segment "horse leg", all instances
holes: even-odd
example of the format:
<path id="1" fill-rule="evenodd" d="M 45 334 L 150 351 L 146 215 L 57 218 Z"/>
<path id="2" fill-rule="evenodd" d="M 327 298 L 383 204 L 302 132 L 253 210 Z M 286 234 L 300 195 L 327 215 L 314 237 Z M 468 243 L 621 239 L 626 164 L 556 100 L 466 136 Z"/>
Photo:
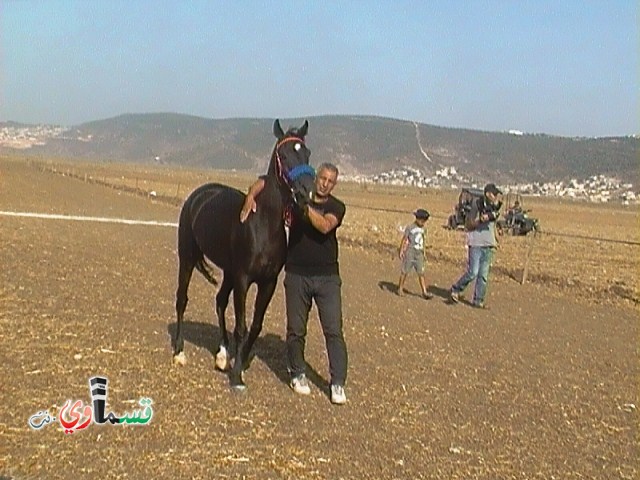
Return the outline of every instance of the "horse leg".
<path id="1" fill-rule="evenodd" d="M 246 298 L 249 285 L 247 277 L 243 275 L 235 279 L 233 289 L 235 317 L 235 327 L 234 331 L 236 358 L 230 374 L 230 383 L 233 388 L 243 391 L 246 387 L 242 378 L 242 372 L 243 368 L 242 361 L 238 358 L 238 354 L 243 351 L 244 345 L 247 340 L 246 311 Z"/>
<path id="2" fill-rule="evenodd" d="M 218 318 L 221 337 L 219 348 L 215 356 L 215 364 L 218 369 L 223 371 L 227 370 L 229 363 L 229 356 L 228 352 L 229 340 L 228 333 L 226 327 L 226 321 L 225 314 L 229 299 L 230 294 L 233 288 L 233 283 L 229 275 L 224 275 L 222 284 L 216 296 L 216 313 Z"/>
<path id="3" fill-rule="evenodd" d="M 180 255 L 179 262 L 178 287 L 176 294 L 176 311 L 177 315 L 176 334 L 174 341 L 174 355 L 173 360 L 175 364 L 183 365 L 187 362 L 183 351 L 184 343 L 182 328 L 183 317 L 188 301 L 187 292 L 195 264 L 190 258 Z"/>
<path id="4" fill-rule="evenodd" d="M 249 367 L 249 359 L 253 345 L 260 334 L 262 329 L 265 314 L 268 306 L 274 294 L 277 282 L 277 278 L 259 283 L 255 302 L 253 320 L 250 329 L 248 338 L 240 355 L 238 361 L 241 359 L 244 371 Z"/>

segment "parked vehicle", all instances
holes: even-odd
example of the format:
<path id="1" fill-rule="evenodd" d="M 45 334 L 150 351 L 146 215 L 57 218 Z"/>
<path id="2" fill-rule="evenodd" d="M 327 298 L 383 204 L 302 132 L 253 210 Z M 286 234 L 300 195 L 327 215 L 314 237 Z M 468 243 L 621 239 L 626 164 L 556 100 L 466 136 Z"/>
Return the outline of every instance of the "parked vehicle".
<path id="1" fill-rule="evenodd" d="M 507 203 L 508 207 L 503 218 L 499 219 L 496 224 L 499 235 L 506 233 L 516 236 L 525 235 L 533 231 L 540 231 L 539 219 L 528 216 L 532 209 L 523 209 L 522 204 L 522 197 L 518 194 L 509 194 L 507 198 Z"/>
<path id="2" fill-rule="evenodd" d="M 454 211 L 448 218 L 446 228 L 453 230 L 464 227 L 465 219 L 467 213 L 471 207 L 473 201 L 484 197 L 484 192 L 482 189 L 472 188 L 462 188 L 457 203 L 454 207 Z"/>

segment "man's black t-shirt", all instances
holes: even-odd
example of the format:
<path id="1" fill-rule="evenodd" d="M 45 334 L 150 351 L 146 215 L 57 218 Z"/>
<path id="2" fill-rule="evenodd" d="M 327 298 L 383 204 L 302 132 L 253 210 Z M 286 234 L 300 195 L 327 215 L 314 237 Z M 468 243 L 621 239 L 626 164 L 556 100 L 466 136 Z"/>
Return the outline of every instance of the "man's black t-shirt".
<path id="1" fill-rule="evenodd" d="M 332 213 L 338 220 L 338 224 L 333 230 L 326 234 L 319 232 L 299 210 L 295 208 L 289 235 L 288 252 L 285 270 L 288 272 L 301 275 L 318 276 L 339 274 L 338 253 L 338 244 L 336 236 L 336 230 L 341 225 L 346 209 L 344 204 L 336 198 L 330 195 L 325 203 L 318 203 L 312 202 L 309 206 L 323 214 Z"/>

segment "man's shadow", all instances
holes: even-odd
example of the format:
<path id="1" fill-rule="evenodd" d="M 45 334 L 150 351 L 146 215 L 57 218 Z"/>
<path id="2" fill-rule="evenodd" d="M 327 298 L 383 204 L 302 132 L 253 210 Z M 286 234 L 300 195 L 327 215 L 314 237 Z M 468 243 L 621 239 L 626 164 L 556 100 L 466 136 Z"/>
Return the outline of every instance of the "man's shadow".
<path id="1" fill-rule="evenodd" d="M 429 286 L 427 290 L 435 296 L 440 297 L 446 300 L 449 300 L 450 290 L 448 289 L 436 286 Z"/>
<path id="2" fill-rule="evenodd" d="M 290 385 L 290 376 L 287 369 L 286 354 L 286 343 L 279 336 L 271 333 L 257 337 L 248 360 L 249 368 L 256 357 L 264 363 L 283 384 Z M 185 342 L 207 350 L 211 355 L 215 359 L 221 337 L 219 326 L 208 323 L 187 321 L 182 322 L 183 337 Z M 328 395 L 330 391 L 330 385 L 316 370 L 307 363 L 307 376 L 310 382 Z M 175 337 L 177 324 L 173 322 L 168 325 L 168 333 L 171 339 L 172 347 Z M 230 352 L 235 351 L 235 344 L 233 336 L 233 332 L 229 332 L 230 346 Z"/>
<path id="3" fill-rule="evenodd" d="M 430 285 L 432 286 L 428 286 L 427 291 L 435 296 L 437 296 L 445 299 L 449 299 L 449 290 L 436 286 Z M 381 290 L 389 292 L 398 295 L 398 285 L 395 283 L 387 281 L 379 281 L 378 286 Z M 422 293 L 418 293 L 408 292 L 405 287 L 405 295 L 409 296 L 422 297 Z"/>

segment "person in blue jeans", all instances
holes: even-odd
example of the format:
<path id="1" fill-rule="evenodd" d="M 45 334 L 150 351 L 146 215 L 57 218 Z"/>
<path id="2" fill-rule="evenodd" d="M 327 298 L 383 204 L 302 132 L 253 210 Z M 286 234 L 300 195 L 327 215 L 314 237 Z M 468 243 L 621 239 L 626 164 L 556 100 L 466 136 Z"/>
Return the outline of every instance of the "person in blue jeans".
<path id="1" fill-rule="evenodd" d="M 468 263 L 465 273 L 451 286 L 449 300 L 453 303 L 458 303 L 460 299 L 460 293 L 464 291 L 469 284 L 475 280 L 475 285 L 472 306 L 479 308 L 486 308 L 485 303 L 490 267 L 497 244 L 495 228 L 495 223 L 499 215 L 501 191 L 492 182 L 484 186 L 484 197 L 478 199 L 472 203 L 465 219 L 465 227 L 467 231 Z"/>

